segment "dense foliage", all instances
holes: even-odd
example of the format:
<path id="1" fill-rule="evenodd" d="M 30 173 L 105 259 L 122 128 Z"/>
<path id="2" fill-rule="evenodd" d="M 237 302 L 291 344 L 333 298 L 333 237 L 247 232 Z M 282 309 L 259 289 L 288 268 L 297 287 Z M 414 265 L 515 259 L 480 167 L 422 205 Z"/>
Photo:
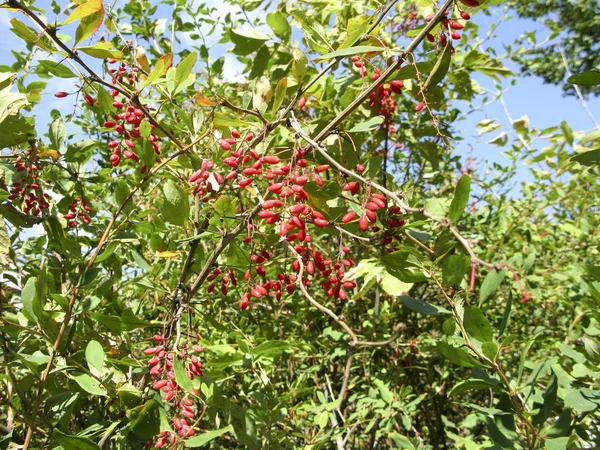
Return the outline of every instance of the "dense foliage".
<path id="1" fill-rule="evenodd" d="M 452 149 L 466 133 L 460 127 L 469 111 L 488 102 L 476 79 L 485 76 L 498 83 L 514 77 L 478 35 L 477 19 L 483 11 L 473 0 L 364 2 L 228 0 L 215 7 L 198 2 L 133 0 L 118 8 L 95 0 L 46 5 L 20 0 L 6 0 L 12 32 L 26 43 L 26 50 L 12 50 L 13 63 L 0 67 L 1 221 L 0 226 L 1 306 L 0 448 L 125 449 L 199 447 L 211 448 L 568 449 L 600 445 L 598 420 L 600 348 L 599 183 L 600 131 L 577 132 L 566 121 L 541 131 L 524 118 L 512 120 L 510 130 L 490 118 L 477 124 L 480 135 L 500 131 L 490 142 L 505 150 L 509 165 L 464 159 Z M 523 183 L 517 167 L 530 166 L 529 181 Z M 243 75 L 236 77 L 230 64 L 235 58 Z M 49 110 L 50 123 L 39 123 Z"/>

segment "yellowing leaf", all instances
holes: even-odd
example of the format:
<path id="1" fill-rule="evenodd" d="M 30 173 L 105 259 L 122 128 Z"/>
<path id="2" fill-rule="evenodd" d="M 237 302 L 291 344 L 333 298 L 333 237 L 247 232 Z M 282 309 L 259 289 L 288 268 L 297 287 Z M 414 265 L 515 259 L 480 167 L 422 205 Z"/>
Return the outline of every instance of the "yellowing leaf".
<path id="1" fill-rule="evenodd" d="M 88 38 L 92 35 L 99 29 L 103 22 L 104 18 L 104 9 L 100 9 L 100 10 L 82 19 L 76 31 L 76 35 L 75 44 L 77 44 Z"/>
<path id="2" fill-rule="evenodd" d="M 75 21 L 91 15 L 103 9 L 102 0 L 89 0 L 77 7 L 69 16 L 66 20 L 62 22 L 62 25 L 66 25 Z"/>
<path id="3" fill-rule="evenodd" d="M 44 151 L 39 153 L 39 154 L 43 156 L 47 156 L 51 157 L 54 161 L 58 160 L 60 157 L 60 153 L 57 151 L 52 149 L 48 149 Z"/>
<path id="4" fill-rule="evenodd" d="M 214 106 L 218 104 L 218 102 L 214 101 L 203 95 L 203 94 L 200 90 L 196 92 L 195 98 L 197 103 L 201 106 L 209 107 Z"/>
<path id="5" fill-rule="evenodd" d="M 162 251 L 164 252 L 159 252 L 157 256 L 160 258 L 173 258 L 178 257 L 181 253 L 185 253 L 185 251 Z"/>
<path id="6" fill-rule="evenodd" d="M 136 61 L 145 72 L 149 72 L 150 70 L 150 63 L 146 55 L 144 47 L 140 45 L 137 45 L 135 51 L 135 57 Z"/>

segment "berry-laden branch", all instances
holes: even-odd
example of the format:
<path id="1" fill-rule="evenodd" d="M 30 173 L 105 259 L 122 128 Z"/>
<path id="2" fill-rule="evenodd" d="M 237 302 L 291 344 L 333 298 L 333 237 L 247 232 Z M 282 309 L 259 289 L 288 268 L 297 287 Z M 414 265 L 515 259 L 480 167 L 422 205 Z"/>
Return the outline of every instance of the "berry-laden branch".
<path id="1" fill-rule="evenodd" d="M 493 264 L 485 261 L 476 255 L 467 239 L 463 237 L 455 227 L 451 226 L 448 220 L 444 218 L 439 218 L 430 213 L 423 208 L 415 208 L 408 205 L 395 193 L 376 182 L 365 178 L 352 170 L 346 168 L 328 154 L 326 150 L 322 148 L 320 144 L 305 133 L 300 124 L 292 113 L 290 122 L 295 131 L 312 147 L 316 150 L 329 162 L 341 172 L 352 177 L 365 184 L 373 187 L 396 202 L 402 209 L 408 212 L 421 214 L 433 221 L 447 227 L 449 230 L 466 250 L 472 262 L 488 268 L 494 268 L 503 267 L 503 264 Z"/>

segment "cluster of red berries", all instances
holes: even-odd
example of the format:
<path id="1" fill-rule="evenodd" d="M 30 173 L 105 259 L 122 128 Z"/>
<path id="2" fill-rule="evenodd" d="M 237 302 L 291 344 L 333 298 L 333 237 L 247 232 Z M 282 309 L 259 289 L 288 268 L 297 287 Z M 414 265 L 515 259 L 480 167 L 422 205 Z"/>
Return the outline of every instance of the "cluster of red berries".
<path id="1" fill-rule="evenodd" d="M 180 439 L 192 436 L 196 433 L 189 421 L 195 417 L 198 411 L 194 409 L 195 402 L 193 398 L 181 389 L 176 380 L 173 361 L 177 358 L 183 362 L 187 375 L 190 380 L 203 375 L 202 364 L 197 355 L 203 352 L 204 348 L 198 345 L 183 344 L 181 355 L 165 351 L 164 345 L 159 345 L 145 349 L 143 353 L 153 357 L 148 361 L 150 375 L 154 378 L 153 388 L 162 392 L 165 401 L 170 403 L 174 409 L 178 409 L 181 417 L 175 416 L 172 421 L 173 427 Z M 164 430 L 158 435 L 154 444 L 154 448 L 161 448 L 169 443 L 173 445 L 176 440 L 176 435 Z M 164 336 L 156 335 L 152 337 L 156 344 L 164 343 Z M 198 396 L 198 391 L 194 389 L 194 394 Z M 153 444 L 149 442 L 148 447 Z"/>
<path id="2" fill-rule="evenodd" d="M 41 170 L 40 159 L 37 155 L 33 156 L 31 152 L 27 152 L 26 156 L 17 156 L 15 163 L 16 172 L 22 176 L 17 179 L 18 174 L 13 182 L 8 199 L 21 206 L 24 213 L 30 213 L 37 217 L 41 211 L 49 208 L 49 204 L 47 200 L 49 198 L 49 194 L 43 192 L 41 181 L 39 178 L 39 171 Z"/>
<path id="3" fill-rule="evenodd" d="M 461 36 L 458 31 L 462 30 L 464 27 L 463 23 L 458 22 L 458 18 L 454 19 L 444 19 L 440 21 L 441 28 L 438 34 L 437 39 L 439 40 L 439 44 L 443 47 L 447 46 L 449 36 L 453 40 L 460 40 Z M 460 14 L 462 20 L 467 21 L 470 19 L 470 15 L 463 10 Z M 432 43 L 436 42 L 436 37 L 429 33 L 426 38 Z M 433 20 L 434 15 L 430 14 L 425 19 L 427 23 Z M 443 13 L 447 16 L 449 15 L 449 10 L 447 10 Z M 453 52 L 455 48 L 451 48 L 451 52 Z"/>
<path id="4" fill-rule="evenodd" d="M 240 309 L 245 310 L 249 305 L 251 298 L 259 299 L 267 295 L 271 290 L 276 300 L 280 302 L 282 295 L 282 289 L 284 286 L 287 293 L 291 295 L 295 290 L 294 284 L 297 280 L 296 275 L 289 275 L 282 273 L 278 273 L 276 279 L 271 280 L 267 280 L 267 271 L 264 264 L 273 256 L 263 249 L 260 254 L 254 253 L 250 256 L 251 265 L 244 274 L 244 278 L 248 284 L 247 292 L 242 297 L 240 301 Z M 253 277 L 253 269 L 257 276 L 261 277 L 262 281 L 260 282 L 255 281 Z"/>
<path id="5" fill-rule="evenodd" d="M 68 206 L 69 212 L 63 217 L 68 220 L 68 225 L 72 227 L 77 227 L 79 224 L 79 220 L 86 225 L 90 224 L 90 218 L 88 214 L 93 209 L 86 203 L 85 199 L 79 197 L 74 199 L 74 201 Z"/>
<path id="6" fill-rule="evenodd" d="M 110 141 L 108 145 L 112 152 L 110 156 L 110 160 L 113 167 L 119 166 L 121 159 L 121 152 L 124 157 L 135 162 L 139 162 L 139 156 L 134 150 L 138 144 L 143 144 L 143 139 L 146 138 L 153 148 L 156 154 L 160 155 L 160 149 L 159 144 L 160 138 L 153 131 L 156 125 L 150 124 L 150 133 L 146 136 L 142 136 L 140 126 L 144 120 L 147 120 L 145 112 L 141 109 L 132 105 L 127 105 L 122 101 L 117 99 L 120 94 L 118 90 L 114 89 L 110 93 L 114 100 L 112 106 L 120 112 L 112 115 L 112 120 L 108 120 L 104 123 L 103 128 L 114 129 L 121 139 L 115 139 Z M 138 80 L 138 74 L 139 69 L 135 66 L 130 68 L 124 62 L 116 69 L 108 69 L 112 76 L 112 83 L 124 83 L 126 77 L 128 85 L 135 85 Z M 141 169 L 142 174 L 146 171 L 146 168 L 144 165 Z M 109 60 L 109 64 L 114 64 L 117 60 Z"/>
<path id="7" fill-rule="evenodd" d="M 228 292 L 228 285 L 237 286 L 237 281 L 234 274 L 233 270 L 229 269 L 226 276 L 221 268 L 217 268 L 213 270 L 212 274 L 207 277 L 207 281 L 210 283 L 207 289 L 207 293 L 212 293 L 216 289 L 218 281 L 220 281 L 221 285 L 221 293 L 226 296 Z M 220 277 L 220 280 L 216 279 Z"/>

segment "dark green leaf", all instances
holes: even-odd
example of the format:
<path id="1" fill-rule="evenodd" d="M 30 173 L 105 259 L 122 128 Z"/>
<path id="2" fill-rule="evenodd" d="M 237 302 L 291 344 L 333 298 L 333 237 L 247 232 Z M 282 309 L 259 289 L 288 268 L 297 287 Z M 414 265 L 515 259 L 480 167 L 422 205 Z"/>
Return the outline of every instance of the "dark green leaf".
<path id="1" fill-rule="evenodd" d="M 57 428 L 55 428 L 52 433 L 52 436 L 61 447 L 65 450 L 100 450 L 100 447 L 91 440 L 85 437 L 74 436 L 68 435 L 62 432 Z"/>
<path id="2" fill-rule="evenodd" d="M 503 280 L 506 274 L 506 270 L 497 271 L 492 269 L 486 276 L 482 284 L 480 289 L 479 304 L 480 305 L 499 287 Z"/>
<path id="3" fill-rule="evenodd" d="M 489 342 L 493 341 L 493 332 L 490 323 L 483 313 L 479 308 L 470 306 L 465 306 L 464 311 L 464 324 L 469 335 L 481 342 Z"/>
<path id="4" fill-rule="evenodd" d="M 273 30 L 274 34 L 285 42 L 286 42 L 290 39 L 292 31 L 291 27 L 287 19 L 287 15 L 280 11 L 273 11 L 275 12 L 268 13 L 266 19 L 268 26 Z"/>
<path id="5" fill-rule="evenodd" d="M 442 279 L 444 287 L 451 287 L 460 284 L 471 268 L 470 258 L 465 255 L 450 255 L 443 260 L 442 267 Z"/>
<path id="6" fill-rule="evenodd" d="M 453 363 L 460 366 L 465 367 L 473 368 L 480 367 L 485 367 L 485 365 L 481 363 L 467 352 L 466 350 L 459 348 L 454 347 L 444 342 L 438 342 L 436 348 L 439 353 L 444 356 Z"/>
<path id="7" fill-rule="evenodd" d="M 432 70 L 423 87 L 423 92 L 434 87 L 443 80 L 447 73 L 450 66 L 451 60 L 451 53 L 452 43 L 448 42 L 444 48 L 441 54 L 438 58 Z"/>
<path id="8" fill-rule="evenodd" d="M 571 75 L 567 80 L 569 83 L 578 85 L 589 86 L 594 86 L 600 84 L 600 72 L 596 71 L 588 71 L 577 74 Z"/>
<path id="9" fill-rule="evenodd" d="M 188 196 L 173 180 L 169 179 L 163 186 L 164 200 L 161 210 L 164 218 L 168 221 L 177 225 L 183 226 L 188 218 L 189 216 L 189 200 Z"/>
<path id="10" fill-rule="evenodd" d="M 178 356 L 173 359 L 173 365 L 177 384 L 187 392 L 193 394 L 194 388 L 192 382 L 188 376 L 186 369 L 182 361 Z"/>
<path id="11" fill-rule="evenodd" d="M 478 379 L 471 379 L 460 382 L 454 386 L 451 390 L 448 395 L 451 396 L 458 395 L 466 391 L 470 390 L 474 390 L 501 389 L 502 385 L 498 382 L 494 383 L 490 381 Z"/>
<path id="12" fill-rule="evenodd" d="M 400 296 L 399 299 L 403 305 L 416 312 L 423 315 L 430 315 L 447 314 L 451 312 L 444 308 L 430 304 L 418 299 L 412 297 L 406 296 Z"/>
<path id="13" fill-rule="evenodd" d="M 199 447 L 204 445 L 218 437 L 226 433 L 234 431 L 233 425 L 227 425 L 229 426 L 220 429 L 207 432 L 193 437 L 184 441 L 184 445 L 190 448 Z"/>
<path id="14" fill-rule="evenodd" d="M 160 423 L 159 406 L 157 402 L 151 399 L 144 404 L 131 410 L 130 415 L 130 426 L 132 431 L 141 436 L 147 438 L 152 438 L 160 432 Z"/>
<path id="15" fill-rule="evenodd" d="M 463 175 L 459 181 L 456 187 L 454 196 L 451 203 L 448 216 L 452 222 L 456 222 L 460 219 L 469 200 L 471 179 L 469 175 Z"/>

